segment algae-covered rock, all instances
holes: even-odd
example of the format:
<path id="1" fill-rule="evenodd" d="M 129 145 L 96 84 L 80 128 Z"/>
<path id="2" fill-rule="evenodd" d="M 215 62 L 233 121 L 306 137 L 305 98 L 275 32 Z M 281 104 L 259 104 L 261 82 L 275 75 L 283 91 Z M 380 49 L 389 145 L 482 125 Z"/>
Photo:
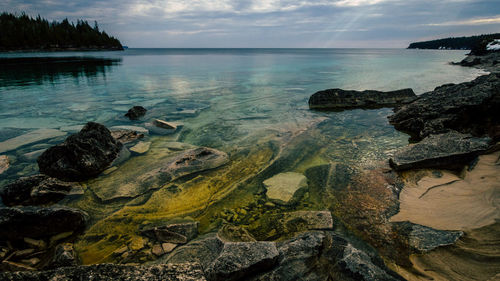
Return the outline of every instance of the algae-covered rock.
<path id="1" fill-rule="evenodd" d="M 141 231 L 141 234 L 147 237 L 154 239 L 159 242 L 166 242 L 170 243 L 183 244 L 195 238 L 198 234 L 198 222 L 184 222 L 182 223 L 173 223 L 164 225 L 144 227 Z"/>
<path id="2" fill-rule="evenodd" d="M 137 157 L 120 166 L 118 170 L 92 183 L 91 187 L 97 196 L 102 200 L 106 201 L 121 198 L 132 198 L 142 194 L 152 189 L 157 189 L 168 183 L 184 176 L 219 167 L 225 164 L 229 161 L 227 154 L 218 150 L 202 147 L 179 152 L 174 152 L 167 148 L 152 149 L 154 150 L 146 156 Z"/>
<path id="3" fill-rule="evenodd" d="M 265 180 L 263 183 L 267 190 L 266 194 L 268 198 L 279 203 L 284 204 L 289 203 L 292 199 L 295 193 L 301 188 L 307 188 L 307 180 L 305 176 L 299 173 L 291 172 L 287 172 L 278 174 L 270 178 Z"/>
<path id="4" fill-rule="evenodd" d="M 9 163 L 9 159 L 7 155 L 0 155 L 0 174 L 1 174 L 6 171 L 9 167 L 10 165 Z"/>

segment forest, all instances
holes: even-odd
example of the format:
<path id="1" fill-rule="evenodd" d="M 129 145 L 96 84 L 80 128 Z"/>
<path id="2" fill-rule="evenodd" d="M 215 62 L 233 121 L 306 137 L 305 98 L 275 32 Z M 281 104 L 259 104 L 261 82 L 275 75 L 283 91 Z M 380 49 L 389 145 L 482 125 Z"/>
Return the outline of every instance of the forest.
<path id="1" fill-rule="evenodd" d="M 442 39 L 427 41 L 411 43 L 407 49 L 448 49 L 459 50 L 461 49 L 470 50 L 474 53 L 481 52 L 485 50 L 486 44 L 494 39 L 500 39 L 500 33 L 493 34 L 487 34 L 474 36 L 464 37 L 454 37 Z"/>
<path id="2" fill-rule="evenodd" d="M 0 51 L 35 50 L 124 50 L 119 40 L 100 30 L 96 21 L 92 27 L 86 20 L 78 20 L 76 24 L 66 19 L 59 22 L 55 21 L 50 22 L 38 15 L 35 19 L 23 13 L 20 16 L 5 12 L 0 15 Z"/>

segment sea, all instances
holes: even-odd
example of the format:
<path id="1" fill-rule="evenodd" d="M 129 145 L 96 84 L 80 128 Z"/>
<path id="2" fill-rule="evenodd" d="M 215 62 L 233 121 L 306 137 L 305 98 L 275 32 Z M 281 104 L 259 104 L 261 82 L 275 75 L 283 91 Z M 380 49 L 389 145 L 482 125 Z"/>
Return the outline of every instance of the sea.
<path id="1" fill-rule="evenodd" d="M 176 123 L 179 130 L 167 135 L 150 130 L 141 141 L 150 143 L 150 150 L 144 154 L 124 152 L 121 159 L 96 179 L 81 184 L 85 193 L 60 203 L 83 209 L 89 213 L 91 221 L 87 235 L 75 245 L 85 263 L 113 261 L 109 254 L 130 238 L 139 225 L 153 220 L 186 218 L 199 220 L 201 233 L 213 230 L 223 214 L 265 198 L 262 183 L 267 177 L 288 172 L 306 174 L 309 168 L 330 163 L 340 163 L 358 169 L 371 169 L 386 161 L 395 150 L 408 144 L 408 135 L 397 131 L 389 124 L 387 118 L 393 112 L 390 108 L 328 112 L 309 110 L 308 98 L 317 91 L 332 88 L 359 90 L 390 90 L 412 88 L 418 96 L 443 84 L 469 81 L 484 73 L 480 70 L 449 64 L 462 60 L 468 51 L 389 49 L 129 49 L 124 51 L 94 52 L 0 53 L 0 154 L 9 156 L 10 167 L 0 177 L 0 186 L 21 177 L 38 174 L 37 157 L 46 149 L 63 141 L 68 135 L 78 132 L 87 121 L 98 122 L 110 128 L 117 126 L 148 127 L 151 120 L 158 119 Z M 126 196 L 107 196 L 117 188 L 141 185 L 134 180 L 138 173 L 144 173 L 160 165 L 162 159 L 181 149 L 183 145 L 211 147 L 228 153 L 231 162 L 222 168 L 196 175 Z M 128 109 L 138 104 L 149 110 L 143 119 L 132 121 L 123 116 Z M 303 203 L 287 209 L 311 208 L 311 204 Z M 251 224 L 253 220 L 247 217 L 243 223 Z"/>

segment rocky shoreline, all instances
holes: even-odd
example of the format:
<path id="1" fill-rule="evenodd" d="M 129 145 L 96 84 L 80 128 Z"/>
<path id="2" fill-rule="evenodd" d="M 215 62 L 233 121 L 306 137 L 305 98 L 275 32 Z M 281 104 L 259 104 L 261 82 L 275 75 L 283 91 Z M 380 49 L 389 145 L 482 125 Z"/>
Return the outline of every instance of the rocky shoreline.
<path id="1" fill-rule="evenodd" d="M 200 173 L 224 171 L 225 167 L 235 159 L 231 154 L 211 148 L 175 143 L 156 145 L 142 139 L 149 130 L 171 135 L 180 125 L 154 119 L 147 129 L 133 126 L 109 129 L 92 121 L 59 144 L 43 151 L 38 158 L 41 175 L 21 178 L 3 187 L 0 191 L 5 207 L 0 209 L 0 238 L 1 280 L 259 280 L 418 280 L 418 276 L 431 279 L 432 273 L 416 272 L 411 262 L 436 252 L 459 242 L 467 244 L 468 230 L 440 229 L 438 223 L 429 227 L 426 217 L 416 224 L 412 215 L 414 186 L 420 199 L 442 186 L 459 187 L 480 180 L 487 174 L 486 184 L 498 167 L 498 162 L 483 158 L 498 150 L 500 120 L 496 114 L 500 108 L 500 76 L 496 62 L 498 52 L 476 60 L 474 66 L 495 69 L 494 73 L 479 77 L 472 82 L 441 86 L 418 97 L 409 89 L 385 93 L 376 91 L 357 92 L 334 89 L 315 93 L 309 102 L 311 109 L 343 110 L 357 108 L 396 107 L 389 120 L 397 129 L 408 133 L 417 143 L 398 149 L 387 163 L 381 163 L 378 169 L 360 171 L 341 164 L 320 165 L 305 170 L 304 175 L 296 173 L 273 173 L 276 166 L 285 166 L 292 156 L 282 155 L 255 178 L 264 188 L 260 195 L 267 199 L 233 210 L 226 210 L 219 215 L 224 224 L 217 231 L 200 234 L 199 222 L 189 218 L 179 221 L 143 221 L 133 232 L 105 237 L 88 235 L 87 241 L 97 241 L 127 239 L 128 243 L 113 251 L 110 256 L 121 264 L 81 265 L 72 244 L 89 223 L 89 215 L 77 208 L 56 205 L 73 195 L 91 191 L 102 202 L 115 202 L 125 198 L 133 200 L 129 207 L 143 200 L 148 191 L 163 188 L 174 194 L 179 187 L 172 182 L 181 178 L 192 178 L 194 186 Z M 328 210 L 283 211 L 270 215 L 270 210 L 286 210 L 301 198 L 315 194 L 333 206 Z M 132 152 L 139 156 L 152 148 L 162 152 L 150 161 L 154 166 L 132 166 L 134 173 L 123 177 L 121 169 L 131 169 L 125 162 Z M 231 224 L 255 210 L 269 214 L 257 219 L 259 230 Z M 142 120 L 148 110 L 135 106 L 125 115 L 132 120 Z M 95 180 L 98 175 L 100 185 L 83 189 L 81 180 Z M 0 170 L 8 169 L 9 159 L 1 158 Z M 128 220 L 118 212 L 115 220 Z M 494 212 L 485 221 L 496 221 Z M 485 192 L 495 192 L 494 184 Z M 399 222 L 397 212 L 402 217 L 409 218 Z M 432 197 L 424 204 L 433 204 Z M 217 178 L 209 184 L 218 185 Z M 116 167 L 117 163 L 125 163 L 123 167 Z"/>

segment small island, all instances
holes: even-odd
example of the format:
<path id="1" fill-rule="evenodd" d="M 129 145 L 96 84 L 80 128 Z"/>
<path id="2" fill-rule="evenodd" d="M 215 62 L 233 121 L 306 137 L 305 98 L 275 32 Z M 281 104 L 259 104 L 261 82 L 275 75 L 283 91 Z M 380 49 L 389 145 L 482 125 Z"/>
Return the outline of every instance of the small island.
<path id="1" fill-rule="evenodd" d="M 8 13 L 2 13 L 0 16 L 0 51 L 76 51 L 117 50 L 123 50 L 123 46 L 119 40 L 109 35 L 104 31 L 100 31 L 96 21 L 92 28 L 86 20 L 78 20 L 76 24 L 69 22 L 67 18 L 60 22 L 55 21 L 51 22 L 38 16 L 33 18 L 23 13 L 19 16 Z"/>

